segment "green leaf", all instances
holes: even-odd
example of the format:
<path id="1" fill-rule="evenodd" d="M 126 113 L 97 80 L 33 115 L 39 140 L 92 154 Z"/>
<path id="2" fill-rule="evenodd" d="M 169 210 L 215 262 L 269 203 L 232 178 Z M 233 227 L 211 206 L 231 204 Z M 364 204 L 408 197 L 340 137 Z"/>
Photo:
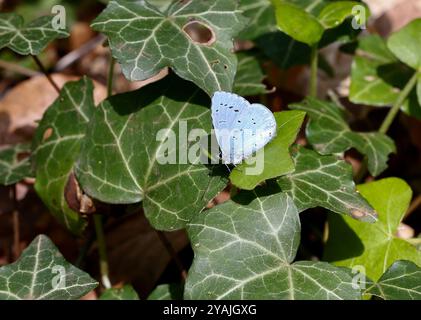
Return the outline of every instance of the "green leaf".
<path id="1" fill-rule="evenodd" d="M 93 85 L 91 80 L 84 78 L 78 81 L 66 83 L 55 102 L 47 109 L 36 131 L 32 146 L 33 152 L 32 158 L 34 165 L 36 176 L 35 190 L 54 216 L 73 233 L 80 234 L 86 224 L 85 219 L 77 212 L 70 208 L 65 195 L 67 183 L 72 176 L 75 163 L 79 155 L 80 149 L 91 114 L 94 110 L 93 91 Z"/>
<path id="2" fill-rule="evenodd" d="M 295 65 L 301 65 L 309 63 L 310 59 L 310 48 L 306 44 L 299 42 L 282 32 L 279 31 L 265 34 L 256 39 L 255 41 L 257 45 L 263 52 L 266 56 L 276 63 L 277 66 L 282 69 L 287 69 Z"/>
<path id="3" fill-rule="evenodd" d="M 323 34 L 322 38 L 318 44 L 318 49 L 323 48 L 335 42 L 340 45 L 349 44 L 355 44 L 358 36 L 362 31 L 362 29 L 355 29 L 352 24 L 353 19 L 349 18 L 336 27 L 329 29 L 325 30 L 324 34 Z M 338 48 L 341 50 L 343 48 Z"/>
<path id="4" fill-rule="evenodd" d="M 287 69 L 293 66 L 309 64 L 311 54 L 311 50 L 309 46 L 301 42 L 295 40 L 286 34 L 280 31 L 265 34 L 255 39 L 256 44 L 268 58 L 275 62 L 278 67 L 282 69 Z M 347 43 L 353 41 L 358 32 L 352 28 L 349 24 L 344 23 L 339 26 L 325 32 L 319 44 L 319 48 L 322 48 L 334 42 L 338 41 L 342 43 Z M 328 71 L 323 64 L 323 56 L 319 54 L 319 68 L 325 71 Z"/>
<path id="5" fill-rule="evenodd" d="M 34 239 L 30 245 L 24 250 L 20 258 L 14 263 L 4 266 L 0 268 L 0 300 L 73 300 L 78 299 L 97 287 L 98 283 L 86 273 L 78 269 L 66 261 L 50 239 L 44 235 L 40 235 Z"/>
<path id="6" fill-rule="evenodd" d="M 342 23 L 348 18 L 354 16 L 353 10 L 357 5 L 365 7 L 366 12 L 364 19 L 366 19 L 363 21 L 367 21 L 370 15 L 368 7 L 362 3 L 354 1 L 338 1 L 327 4 L 320 13 L 318 17 L 319 22 L 322 24 L 325 29 L 330 29 L 338 26 Z"/>
<path id="7" fill-rule="evenodd" d="M 395 145 L 392 139 L 384 134 L 373 132 L 355 132 L 350 129 L 345 118 L 345 110 L 339 106 L 332 103 L 309 97 L 302 102 L 291 105 L 290 108 L 306 111 L 310 119 L 307 128 L 307 136 L 310 143 L 322 154 L 334 154 L 344 152 L 352 148 L 356 148 L 359 152 L 367 156 L 368 160 L 368 169 L 373 176 L 377 176 L 387 168 L 387 163 L 389 154 L 395 152 Z"/>
<path id="8" fill-rule="evenodd" d="M 240 0 L 239 8 L 243 13 L 244 16 L 249 19 L 247 26 L 238 36 L 240 39 L 247 40 L 254 40 L 259 37 L 267 33 L 277 31 L 274 8 L 269 0 Z"/>
<path id="9" fill-rule="evenodd" d="M 195 216 L 187 228 L 195 255 L 185 286 L 185 299 L 192 299 L 340 299 L 360 299 L 360 290 L 353 289 L 349 272 L 324 262 L 304 261 L 292 263 L 298 247 L 300 238 L 300 223 L 298 212 L 291 199 L 275 188 L 257 188 L 255 192 L 243 192 L 237 195 L 233 199 Z"/>
<path id="10" fill-rule="evenodd" d="M 416 91 L 417 89 L 417 93 L 418 103 L 420 107 L 421 105 L 421 72 L 418 77 L 417 86 Z"/>
<path id="11" fill-rule="evenodd" d="M 79 181 L 83 189 L 88 195 L 108 203 L 137 203 L 143 200 L 143 206 L 146 216 L 155 228 L 171 230 L 181 228 L 226 186 L 226 179 L 222 178 L 216 169 L 203 164 L 195 164 L 180 156 L 195 151 L 194 146 L 202 147 L 197 140 L 187 141 L 191 129 L 197 129 L 209 134 L 211 130 L 211 119 L 209 110 L 210 98 L 192 83 L 171 75 L 160 81 L 135 91 L 111 97 L 103 102 L 95 111 L 83 145 L 76 172 Z M 167 160 L 173 163 L 163 163 Z"/>
<path id="12" fill-rule="evenodd" d="M 112 288 L 105 290 L 99 299 L 102 300 L 139 300 L 138 294 L 137 293 L 131 285 L 125 285 L 121 288 Z"/>
<path id="13" fill-rule="evenodd" d="M 53 28 L 53 16 L 44 16 L 39 18 L 24 26 L 24 21 L 22 17 L 14 13 L 0 13 L 0 49 L 6 47 L 7 47 L 19 54 L 24 55 L 37 55 L 47 47 L 48 43 L 56 39 L 69 37 L 69 34 L 67 30 L 57 29 Z"/>
<path id="14" fill-rule="evenodd" d="M 266 86 L 262 82 L 265 77 L 262 70 L 259 62 L 255 55 L 248 52 L 241 52 L 237 54 L 238 62 L 238 67 L 234 82 L 234 87 L 233 91 L 239 95 L 244 96 L 249 96 L 263 94 L 267 94 Z"/>
<path id="15" fill-rule="evenodd" d="M 163 11 L 167 10 L 173 1 L 174 0 L 148 0 L 147 2 L 159 9 L 159 10 L 165 12 Z M 111 1 L 107 0 L 98 0 L 101 2 L 105 4 L 107 4 Z"/>
<path id="16" fill-rule="evenodd" d="M 398 59 L 414 69 L 421 72 L 421 44 L 419 40 L 421 39 L 421 17 L 412 21 L 402 28 L 390 36 L 387 42 L 387 46 L 394 54 Z"/>
<path id="17" fill-rule="evenodd" d="M 231 172 L 230 177 L 232 183 L 241 189 L 250 190 L 254 189 L 257 185 L 266 180 L 280 176 L 294 171 L 294 165 L 289 152 L 289 146 L 294 142 L 303 122 L 305 116 L 305 112 L 297 111 L 286 111 L 284 112 L 278 112 L 274 114 L 277 125 L 277 136 L 261 150 L 257 152 L 254 163 L 248 162 L 244 162 L 239 165 Z M 257 173 L 261 171 L 259 174 L 253 174 L 253 172 Z"/>
<path id="18" fill-rule="evenodd" d="M 182 300 L 183 298 L 183 286 L 179 284 L 164 284 L 156 287 L 153 291 L 148 297 L 148 300 Z"/>
<path id="19" fill-rule="evenodd" d="M 261 50 L 283 70 L 295 65 L 299 65 L 308 64 L 310 60 L 311 50 L 308 45 L 295 39 L 286 33 L 288 32 L 275 31 L 268 27 L 275 23 L 267 16 L 265 22 L 259 20 L 259 26 L 254 26 L 252 22 L 256 22 L 253 17 L 258 15 L 256 10 L 253 12 L 243 14 L 252 16 L 252 20 L 249 28 L 245 30 L 242 34 L 247 30 L 256 30 L 260 27 L 266 26 L 265 32 L 261 32 L 253 39 Z M 318 44 L 319 49 L 334 42 L 338 41 L 342 43 L 346 43 L 354 40 L 360 31 L 353 28 L 349 20 L 345 20 L 340 17 L 335 19 L 340 23 L 334 26 L 330 29 L 324 30 L 322 35 Z M 283 1 L 283 3 L 290 3 L 293 7 L 294 5 L 303 10 L 305 17 L 308 14 L 313 17 L 317 17 L 323 10 L 323 8 L 327 8 L 331 5 L 336 6 L 342 6 L 343 1 L 331 3 L 329 1 L 297 0 L 293 1 Z M 306 31 L 307 27 L 301 26 L 293 31 L 299 33 L 303 30 Z M 291 15 L 290 20 L 296 17 Z M 261 0 L 262 3 L 267 0 Z M 349 2 L 351 3 L 358 4 L 355 2 Z M 260 9 L 263 4 L 259 5 Z M 291 27 L 289 24 L 286 28 Z M 287 15 L 287 11 L 283 14 Z M 325 18 L 329 18 L 326 14 Z M 345 17 L 350 16 L 345 14 Z"/>
<path id="20" fill-rule="evenodd" d="M 403 180 L 396 178 L 388 178 L 358 186 L 360 192 L 374 208 L 378 214 L 378 222 L 374 224 L 368 224 L 337 215 L 330 215 L 329 220 L 329 238 L 325 248 L 325 258 L 329 261 L 335 261 L 336 265 L 351 267 L 361 264 L 365 269 L 365 274 L 376 282 L 388 268 L 397 260 L 409 260 L 421 266 L 421 253 L 412 245 L 406 241 L 396 237 L 397 229 L 405 214 L 411 200 L 412 192 L 409 186 Z"/>
<path id="21" fill-rule="evenodd" d="M 295 4 L 284 1 L 280 1 L 275 4 L 276 12 L 276 19 L 278 27 L 284 32 L 296 40 L 307 44 L 311 46 L 319 42 L 323 34 L 324 29 L 320 22 L 312 15 Z"/>
<path id="22" fill-rule="evenodd" d="M 276 11 L 276 19 L 278 27 L 284 32 L 296 40 L 307 44 L 310 46 L 317 44 L 321 41 L 322 37 L 327 30 L 338 27 L 348 18 L 354 16 L 353 8 L 358 5 L 364 5 L 356 1 L 334 1 L 334 2 L 323 0 L 318 1 L 308 0 L 273 0 Z M 364 6 L 366 8 L 365 13 L 365 21 L 368 19 L 369 13 L 368 7 Z"/>
<path id="23" fill-rule="evenodd" d="M 32 172 L 29 157 L 26 157 L 20 160 L 20 156 L 25 155 L 30 153 L 30 145 L 26 144 L 18 144 L 13 146 L 1 147 L 0 150 L 0 185 L 11 185 L 18 182 L 27 177 L 32 176 Z"/>
<path id="24" fill-rule="evenodd" d="M 360 38 L 352 67 L 350 93 L 349 98 L 354 103 L 375 106 L 392 106 L 398 98 L 399 95 L 414 72 L 404 64 L 399 62 L 393 54 L 387 47 L 385 41 L 376 34 Z M 401 109 L 412 116 L 421 117 L 421 109 L 416 98 L 413 100 L 414 93 L 406 100 Z"/>
<path id="25" fill-rule="evenodd" d="M 280 0 L 283 2 L 287 2 L 295 5 L 315 17 L 317 17 L 326 5 L 330 3 L 332 1 L 338 1 L 336 0 L 316 0 L 318 1 L 310 0 Z M 273 2 L 278 0 L 272 0 L 272 4 Z"/>
<path id="26" fill-rule="evenodd" d="M 384 40 L 379 35 L 371 35 L 363 37 L 359 40 L 358 46 L 352 68 L 352 74 L 350 92 L 350 100 L 355 103 L 361 103 L 379 106 L 390 105 L 395 102 L 399 94 L 399 88 L 395 87 L 388 80 L 395 79 L 396 85 L 396 78 L 402 79 L 402 68 L 397 67 L 397 60 L 394 56 L 388 49 Z M 405 84 L 406 78 L 398 82 Z M 382 65 L 383 67 L 379 70 Z"/>
<path id="27" fill-rule="evenodd" d="M 121 65 L 124 74 L 128 80 L 142 80 L 147 79 L 158 73 L 163 68 L 169 66 L 182 78 L 192 81 L 210 95 L 216 90 L 231 91 L 236 70 L 237 61 L 233 52 L 233 44 L 232 39 L 245 25 L 246 20 L 237 9 L 237 3 L 232 0 L 203 1 L 175 1 L 164 14 L 156 8 L 145 1 L 111 1 L 107 7 L 92 24 L 93 29 L 104 33 L 109 37 L 110 47 L 114 56 Z"/>
<path id="28" fill-rule="evenodd" d="M 314 151 L 298 146 L 293 149 L 293 157 L 295 165 L 295 171 L 278 179 L 278 183 L 283 191 L 288 193 L 293 200 L 299 212 L 316 207 L 323 207 L 337 213 L 345 214 L 364 221 L 371 222 L 375 222 L 377 216 L 375 211 L 367 202 L 356 190 L 352 175 L 352 166 L 334 156 L 323 156 Z"/>
<path id="29" fill-rule="evenodd" d="M 148 2 L 157 8 L 161 11 L 163 12 L 168 9 L 168 8 L 171 4 L 174 1 L 172 0 L 148 0 Z"/>
<path id="30" fill-rule="evenodd" d="M 385 300 L 421 300 L 421 268 L 409 261 L 400 260 L 395 262 L 389 268 L 376 283 L 371 283 L 369 287 L 365 289 L 365 294 L 369 294 L 377 296 Z"/>

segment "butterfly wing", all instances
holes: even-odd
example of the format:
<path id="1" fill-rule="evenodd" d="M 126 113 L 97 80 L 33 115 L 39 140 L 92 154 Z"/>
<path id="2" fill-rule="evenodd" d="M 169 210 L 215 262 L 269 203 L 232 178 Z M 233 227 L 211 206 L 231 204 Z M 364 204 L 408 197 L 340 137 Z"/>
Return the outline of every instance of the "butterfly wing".
<path id="1" fill-rule="evenodd" d="M 249 108 L 249 102 L 242 97 L 232 93 L 218 91 L 213 94 L 211 110 L 213 126 L 215 130 L 215 135 L 222 153 L 222 158 L 225 163 L 233 163 L 229 161 L 230 155 L 232 155 L 234 151 L 233 142 L 231 135 L 232 129 L 238 117 L 242 114 L 244 110 Z"/>
<path id="2" fill-rule="evenodd" d="M 262 104 L 252 104 L 249 108 L 238 117 L 233 125 L 233 146 L 231 150 L 232 153 L 230 158 L 232 158 L 235 164 L 239 163 L 244 159 L 246 159 L 263 147 L 276 136 L 276 121 L 272 112 Z"/>

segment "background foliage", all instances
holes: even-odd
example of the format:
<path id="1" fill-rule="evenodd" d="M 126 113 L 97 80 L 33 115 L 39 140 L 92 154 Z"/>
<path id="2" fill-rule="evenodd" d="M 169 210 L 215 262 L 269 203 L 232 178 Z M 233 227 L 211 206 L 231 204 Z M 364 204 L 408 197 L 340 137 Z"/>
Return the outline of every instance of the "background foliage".
<path id="1" fill-rule="evenodd" d="M 66 30 L 52 29 L 51 1 L 39 1 L 33 7 L 12 3 L 0 13 L 0 65 L 6 70 L 1 103 L 19 101 L 19 87 L 31 81 L 45 81 L 40 94 L 53 90 L 47 101 L 42 101 L 36 118 L 28 120 L 32 131 L 24 136 L 7 122 L 0 154 L 0 198 L 4 192 L 7 204 L 0 208 L 0 240 L 8 239 L 0 249 L 0 299 L 78 299 L 89 293 L 101 300 L 178 299 L 421 299 L 421 259 L 419 231 L 420 177 L 421 53 L 421 18 L 410 20 L 389 34 L 378 35 L 369 5 L 360 1 L 260 0 L 175 1 L 165 0 L 133 1 L 123 0 L 74 2 L 60 1 L 69 10 Z M 203 129 L 211 140 L 210 96 L 218 90 L 233 92 L 269 106 L 277 121 L 277 136 L 264 147 L 264 170 L 259 176 L 246 175 L 247 162 L 229 169 L 220 164 L 184 163 L 182 153 L 198 145 L 196 140 L 184 140 L 179 130 Z M 48 215 L 37 214 L 27 221 L 26 200 L 34 210 L 48 211 Z M 178 164 L 160 164 L 159 156 L 176 159 Z M 341 76 L 341 57 L 348 60 L 349 69 Z M 355 29 L 355 23 L 369 23 L 369 29 Z M 170 137 L 179 142 L 175 148 L 167 149 Z M 202 147 L 194 149 L 202 158 L 208 155 Z M 49 237 L 59 244 L 67 259 L 62 256 Z M 2 227 L 12 225 L 11 232 L 1 233 Z M 160 131 L 165 133 L 162 140 L 155 139 Z M 356 275 L 362 279 L 356 286 Z M 85 43 L 77 43 L 85 35 Z"/>

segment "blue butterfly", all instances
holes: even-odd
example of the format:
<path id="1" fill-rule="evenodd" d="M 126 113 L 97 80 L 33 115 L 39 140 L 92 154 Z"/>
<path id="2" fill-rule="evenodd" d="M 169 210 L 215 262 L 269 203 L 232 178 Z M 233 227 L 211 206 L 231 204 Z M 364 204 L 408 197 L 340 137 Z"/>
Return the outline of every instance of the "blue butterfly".
<path id="1" fill-rule="evenodd" d="M 249 157 L 262 148 L 276 136 L 276 122 L 273 113 L 263 105 L 259 104 L 251 104 L 242 97 L 228 92 L 218 91 L 213 94 L 211 107 L 213 124 L 215 131 L 215 135 L 220 148 L 222 161 L 226 164 L 238 164 Z"/>

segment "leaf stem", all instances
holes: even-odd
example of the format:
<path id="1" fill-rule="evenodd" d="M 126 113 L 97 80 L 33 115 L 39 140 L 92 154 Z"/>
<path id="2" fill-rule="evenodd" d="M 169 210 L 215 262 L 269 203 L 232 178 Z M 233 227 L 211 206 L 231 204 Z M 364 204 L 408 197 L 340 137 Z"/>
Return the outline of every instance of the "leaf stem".
<path id="1" fill-rule="evenodd" d="M 94 242 L 96 238 L 96 233 L 92 230 L 90 230 L 90 231 L 85 240 L 85 241 L 79 251 L 79 254 L 74 264 L 77 267 L 81 269 L 82 268 L 83 270 L 84 266 L 84 261 L 88 253 L 90 248 Z"/>
<path id="2" fill-rule="evenodd" d="M 380 127 L 378 131 L 380 133 L 386 134 L 394 120 L 400 109 L 403 103 L 407 98 L 410 93 L 415 86 L 420 72 L 415 72 L 411 79 L 407 83 L 404 88 L 399 95 L 396 100 Z M 362 181 L 366 175 L 368 171 L 367 166 L 367 157 L 365 157 L 363 162 L 359 170 L 355 176 L 355 180 L 357 183 Z"/>
<path id="3" fill-rule="evenodd" d="M 366 176 L 368 172 L 368 159 L 365 155 L 362 161 L 361 166 L 357 172 L 356 173 L 354 177 L 355 182 L 358 183 L 362 182 L 362 181 Z"/>
<path id="4" fill-rule="evenodd" d="M 183 265 L 183 264 L 179 258 L 177 253 L 175 249 L 173 247 L 171 243 L 163 232 L 158 230 L 155 230 L 162 243 L 168 252 L 170 256 L 174 261 L 177 266 L 180 272 L 182 280 L 185 282 L 185 281 L 187 277 L 187 273 Z"/>
<path id="5" fill-rule="evenodd" d="M 311 65 L 310 84 L 310 88 L 309 95 L 312 97 L 317 97 L 318 81 L 317 77 L 318 67 L 318 48 L 317 44 L 316 44 L 311 47 Z"/>
<path id="6" fill-rule="evenodd" d="M 405 86 L 404 88 L 399 95 L 396 101 L 388 113 L 381 126 L 379 130 L 379 132 L 385 134 L 389 129 L 400 109 L 403 103 L 407 98 L 410 93 L 415 86 L 418 78 L 419 72 L 415 72 L 414 74 Z"/>
<path id="7" fill-rule="evenodd" d="M 107 289 L 111 288 L 111 283 L 109 279 L 109 271 L 107 255 L 106 249 L 106 245 L 104 233 L 102 220 L 102 216 L 98 214 L 94 214 L 93 217 L 96 232 L 98 248 L 99 256 L 100 267 L 101 279 L 103 286 Z"/>
<path id="8" fill-rule="evenodd" d="M 109 66 L 107 82 L 107 93 L 108 97 L 112 95 L 113 91 L 113 82 L 114 74 L 115 60 L 111 55 L 110 57 Z"/>
<path id="9" fill-rule="evenodd" d="M 405 215 L 405 219 L 406 218 L 412 213 L 420 206 L 421 206 L 421 195 L 418 195 L 411 203 Z"/>
<path id="10" fill-rule="evenodd" d="M 41 71 L 46 77 L 47 79 L 57 92 L 59 95 L 60 93 L 60 89 L 56 83 L 54 81 L 51 76 L 47 71 L 43 65 L 42 63 L 37 56 L 31 55 L 33 59 L 38 66 Z"/>
<path id="11" fill-rule="evenodd" d="M 327 92 L 327 93 L 329 97 L 332 101 L 334 103 L 345 110 L 347 110 L 341 102 L 337 94 L 331 89 L 330 88 Z"/>
<path id="12" fill-rule="evenodd" d="M 17 64 L 12 63 L 1 60 L 0 61 L 0 68 L 23 75 L 29 77 L 40 75 L 40 72 L 29 69 L 21 66 Z"/>
<path id="13" fill-rule="evenodd" d="M 15 262 L 19 257 L 21 252 L 20 251 L 20 231 L 19 210 L 17 196 L 17 185 L 15 184 L 11 186 L 11 195 L 13 203 L 13 211 L 12 215 L 13 225 L 13 258 Z"/>

